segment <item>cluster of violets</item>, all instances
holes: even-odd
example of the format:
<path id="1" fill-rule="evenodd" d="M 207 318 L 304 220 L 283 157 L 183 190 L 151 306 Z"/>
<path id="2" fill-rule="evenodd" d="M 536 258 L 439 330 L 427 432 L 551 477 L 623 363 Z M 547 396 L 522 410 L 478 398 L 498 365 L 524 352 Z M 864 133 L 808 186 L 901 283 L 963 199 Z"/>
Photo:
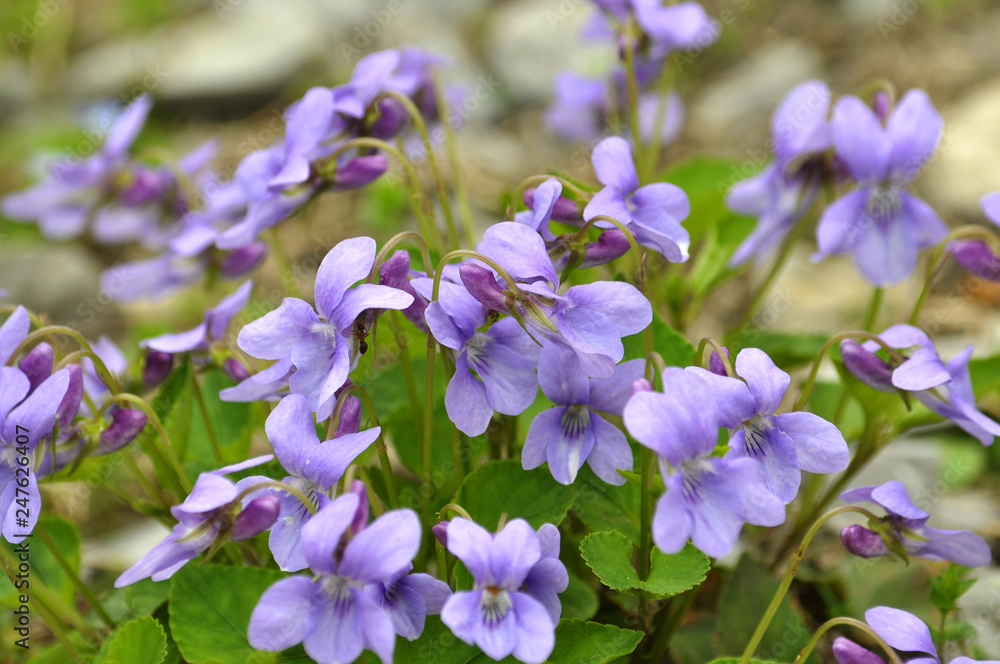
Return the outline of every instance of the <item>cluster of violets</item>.
<path id="1" fill-rule="evenodd" d="M 745 524 L 780 527 L 806 473 L 831 475 L 848 469 L 851 449 L 838 427 L 817 415 L 785 406 L 792 378 L 757 347 L 711 354 L 707 367 L 654 367 L 653 359 L 626 359 L 624 338 L 644 332 L 654 320 L 653 305 L 639 288 L 596 271 L 576 284 L 571 277 L 624 257 L 636 245 L 677 263 L 688 260 L 692 242 L 683 224 L 691 209 L 686 193 L 668 182 L 641 183 L 640 144 L 613 135 L 597 142 L 591 160 L 600 189 L 587 193 L 554 176 L 523 192 L 524 210 L 486 228 L 481 241 L 458 262 L 412 269 L 409 253 L 362 236 L 344 240 L 329 250 L 318 270 L 312 300 L 290 297 L 228 336 L 254 293 L 248 279 L 208 311 L 196 328 L 143 340 L 135 372 L 115 344 L 102 337 L 89 352 L 65 357 L 45 341 L 30 344 L 32 321 L 23 306 L 11 310 L 0 330 L 0 533 L 14 543 L 31 530 L 42 506 L 36 479 L 71 470 L 87 456 L 119 452 L 142 433 L 148 416 L 121 398 L 124 388 L 152 390 L 183 357 L 197 369 L 222 368 L 236 383 L 218 395 L 227 402 L 273 402 L 264 430 L 274 452 L 200 474 L 186 499 L 169 510 L 177 522 L 168 536 L 116 580 L 116 586 L 168 579 L 187 563 L 226 544 L 266 534 L 274 562 L 288 575 L 265 592 L 251 615 L 248 639 L 257 650 L 278 651 L 300 644 L 320 664 L 354 661 L 365 649 L 391 663 L 397 638 L 417 639 L 429 615 L 437 615 L 457 637 L 493 658 L 542 663 L 551 655 L 569 574 L 561 561 L 558 523 L 534 528 L 522 519 L 502 520 L 495 533 L 461 516 L 430 526 L 408 509 L 373 510 L 371 488 L 353 478 L 351 466 L 383 436 L 380 426 L 366 426 L 352 378 L 384 312 L 398 311 L 446 355 L 449 370 L 444 402 L 449 420 L 464 436 L 481 436 L 499 416 L 521 416 L 543 395 L 552 405 L 533 416 L 519 457 L 525 471 L 545 466 L 556 482 L 572 486 L 585 464 L 608 485 L 623 485 L 636 464 L 629 437 L 654 454 L 664 484 L 649 525 L 656 548 L 676 554 L 690 542 L 713 559 L 733 552 Z M 215 146 L 207 143 L 173 165 L 129 155 L 152 105 L 144 95 L 124 110 L 99 151 L 85 159 L 57 163 L 40 183 L 2 200 L 4 216 L 37 223 L 46 238 L 65 239 L 86 235 L 105 245 L 137 244 L 156 255 L 112 268 L 103 276 L 106 290 L 122 300 L 155 298 L 207 278 L 246 276 L 268 251 L 262 235 L 322 193 L 366 186 L 388 170 L 387 158 L 376 142 L 405 138 L 415 109 L 429 122 L 442 120 L 433 70 L 441 60 L 409 47 L 367 55 L 344 86 L 313 88 L 286 110 L 283 140 L 245 157 L 229 181 L 209 167 Z M 792 91 L 773 116 L 774 161 L 728 193 L 730 208 L 759 218 L 758 226 L 732 256 L 732 266 L 766 259 L 785 243 L 830 184 L 843 193 L 818 214 L 816 258 L 852 252 L 861 274 L 879 288 L 911 276 L 922 250 L 947 240 L 949 230 L 909 186 L 937 147 L 943 125 L 925 93 L 912 89 L 897 102 L 883 89 L 866 101 L 848 94 L 835 102 L 825 84 L 810 80 Z M 695 1 L 663 6 L 656 0 L 595 0 L 601 11 L 586 28 L 587 38 L 614 40 L 623 65 L 602 81 L 566 74 L 558 80 L 549 125 L 569 139 L 592 141 L 634 101 L 641 143 L 658 147 L 679 133 L 683 108 L 675 93 L 664 93 L 672 53 L 708 46 L 720 28 Z M 928 335 L 913 325 L 894 325 L 874 338 L 841 341 L 840 354 L 847 371 L 867 387 L 912 398 L 989 446 L 1000 426 L 977 409 L 969 372 L 972 346 L 945 362 Z M 935 529 L 899 481 L 841 493 L 844 502 L 878 504 L 886 514 L 840 532 L 845 550 L 866 558 L 899 554 L 980 567 L 990 562 L 989 546 L 972 532 Z M 866 614 L 868 624 L 894 648 L 940 660 L 926 625 L 904 611 L 879 606 Z M 413 567 L 427 528 L 471 575 L 474 587 L 461 590 Z M 984 278 L 1000 280 L 998 245 L 980 237 L 961 237 L 945 245 L 958 264 Z M 32 524 L 15 526 L 17 459 L 25 455 L 33 467 L 27 486 Z M 874 664 L 878 656 L 841 637 L 833 646 L 840 664 Z M 286 475 L 226 478 L 277 459 Z M 1000 226 L 1000 193 L 983 199 L 984 213 Z M 31 431 L 26 445 L 17 437 L 17 425 Z"/>

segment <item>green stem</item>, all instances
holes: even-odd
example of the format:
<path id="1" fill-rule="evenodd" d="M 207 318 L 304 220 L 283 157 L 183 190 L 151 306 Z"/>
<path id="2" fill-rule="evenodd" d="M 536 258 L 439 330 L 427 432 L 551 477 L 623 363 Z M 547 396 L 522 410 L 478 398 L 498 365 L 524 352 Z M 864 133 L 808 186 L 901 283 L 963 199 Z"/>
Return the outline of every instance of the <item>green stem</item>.
<path id="1" fill-rule="evenodd" d="M 868 332 L 872 332 L 877 319 L 878 315 L 883 303 L 884 297 L 884 288 L 876 287 L 873 292 L 872 298 L 864 320 L 863 329 Z"/>
<path id="2" fill-rule="evenodd" d="M 777 590 L 742 655 L 739 664 L 748 664 L 780 606 L 797 572 L 806 550 L 817 532 L 828 520 L 839 514 L 847 512 L 855 512 L 863 514 L 871 519 L 877 519 L 875 515 L 868 511 L 852 505 L 848 505 L 832 510 L 815 521 L 806 533 L 794 556 L 789 564 Z"/>
<path id="3" fill-rule="evenodd" d="M 941 610 L 941 617 L 939 625 L 939 639 L 937 645 L 937 650 L 940 654 L 944 652 L 947 641 L 945 634 L 945 630 L 948 616 L 950 611 Z"/>
<path id="4" fill-rule="evenodd" d="M 894 650 L 871 627 L 856 619 L 845 617 L 838 617 L 830 620 L 823 624 L 812 637 L 796 658 L 793 664 L 803 664 L 816 646 L 820 638 L 832 627 L 840 625 L 851 626 L 864 632 L 882 648 L 891 664 L 901 664 L 901 660 Z"/>
<path id="5" fill-rule="evenodd" d="M 442 116 L 442 123 L 444 128 L 446 151 L 448 156 L 451 177 L 460 215 L 465 229 L 466 241 L 470 246 L 475 243 L 476 231 L 467 192 L 463 182 L 462 171 L 458 156 L 457 142 L 452 119 L 452 113 L 445 94 L 445 90 L 438 71 L 432 67 L 431 74 L 438 108 Z"/>
<path id="6" fill-rule="evenodd" d="M 637 44 L 637 26 L 634 18 L 630 17 L 624 26 L 624 36 L 625 42 L 624 47 L 627 94 L 627 108 L 631 133 L 635 149 L 634 161 L 644 172 L 643 145 L 641 139 L 641 130 L 639 122 L 638 96 L 638 87 L 635 58 L 635 51 Z M 648 173 L 642 172 L 640 176 L 640 183 L 647 183 Z"/>
<path id="7" fill-rule="evenodd" d="M 669 104 L 669 100 L 673 87 L 674 70 L 672 54 L 666 58 L 657 86 L 659 96 L 652 131 L 651 141 L 647 147 L 645 168 L 649 177 L 655 176 L 656 168 L 661 149 L 662 131 L 663 126 Z"/>
<path id="8" fill-rule="evenodd" d="M 654 663 L 662 661 L 664 655 L 669 647 L 673 637 L 679 628 L 683 619 L 693 604 L 701 586 L 700 585 L 688 591 L 680 598 L 673 598 L 669 606 L 674 609 L 670 612 L 665 608 L 660 610 L 663 616 L 662 625 L 660 621 L 661 616 L 657 615 L 657 624 L 647 660 Z M 681 599 L 678 606 L 674 607 L 671 605 L 678 603 L 677 599 Z"/>
<path id="9" fill-rule="evenodd" d="M 104 383 L 111 389 L 115 391 L 120 390 L 119 382 L 106 366 L 102 359 L 94 353 L 88 341 L 78 332 L 70 327 L 58 325 L 48 325 L 27 335 L 15 348 L 11 354 L 7 364 L 11 366 L 17 361 L 18 355 L 29 347 L 36 341 L 46 337 L 51 338 L 55 335 L 61 335 L 69 337 L 78 343 L 81 348 L 86 350 L 93 361 L 95 369 Z M 56 346 L 62 345 L 53 339 Z"/>
<path id="10" fill-rule="evenodd" d="M 217 462 L 223 464 L 224 460 L 218 438 L 211 420 L 201 388 L 196 377 L 192 376 L 191 380 L 193 388 L 193 393 L 200 412 L 203 423 L 205 427 L 214 456 Z"/>
<path id="11" fill-rule="evenodd" d="M 440 203 L 451 247 L 456 248 L 460 247 L 460 242 L 452 208 L 445 183 L 440 170 L 423 116 L 410 98 L 401 93 L 392 90 L 383 92 L 375 102 L 376 107 L 380 99 L 390 97 L 398 101 L 406 110 L 421 136 L 433 176 L 435 180 L 438 198 Z"/>
<path id="12" fill-rule="evenodd" d="M 395 478 L 392 470 L 384 437 L 380 432 L 376 442 L 377 454 L 379 458 L 381 471 L 385 482 L 388 495 L 390 508 L 394 508 L 399 505 L 399 501 Z M 342 391 L 338 406 L 342 405 L 344 399 L 350 393 L 356 394 L 361 400 L 369 417 L 375 425 L 380 427 L 380 423 L 370 396 L 367 391 L 359 385 L 353 384 Z M 339 419 L 339 407 L 337 413 Z"/>
<path id="13" fill-rule="evenodd" d="M 172 468 L 176 482 L 184 495 L 188 494 L 193 486 L 187 473 L 174 451 L 167 434 L 158 416 L 148 403 L 136 396 L 128 393 L 120 393 L 109 396 L 100 411 L 100 415 L 113 403 L 123 401 L 136 405 L 146 414 L 149 421 L 157 431 L 163 444 L 162 449 L 154 444 L 148 447 L 156 452 L 154 456 L 162 463 Z"/>
<path id="14" fill-rule="evenodd" d="M 423 434 L 422 445 L 422 460 L 423 482 L 427 485 L 421 487 L 421 524 L 430 524 L 431 504 L 432 497 L 430 469 L 432 457 L 434 401 L 434 369 L 437 344 L 432 334 L 427 335 L 427 346 L 425 370 Z M 423 568 L 426 560 L 428 545 L 432 536 L 427 527 L 421 546 L 419 554 L 419 568 Z M 439 266 L 436 276 L 434 299 L 436 299 L 441 271 Z"/>
<path id="15" fill-rule="evenodd" d="M 106 612 L 101 603 L 90 588 L 82 580 L 62 554 L 58 547 L 41 524 L 37 524 L 35 529 L 43 543 L 54 556 L 59 566 L 87 601 L 98 616 L 107 627 L 114 627 L 114 622 Z"/>

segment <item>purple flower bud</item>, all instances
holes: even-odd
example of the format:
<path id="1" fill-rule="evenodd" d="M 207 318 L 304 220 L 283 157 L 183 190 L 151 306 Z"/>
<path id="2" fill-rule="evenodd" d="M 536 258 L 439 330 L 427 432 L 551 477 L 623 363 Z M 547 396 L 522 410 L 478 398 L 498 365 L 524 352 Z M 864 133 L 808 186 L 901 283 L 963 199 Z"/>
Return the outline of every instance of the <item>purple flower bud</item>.
<path id="1" fill-rule="evenodd" d="M 223 364 L 223 370 L 226 375 L 238 383 L 243 381 L 250 377 L 250 372 L 242 361 L 236 358 L 226 358 Z"/>
<path id="2" fill-rule="evenodd" d="M 466 263 L 461 265 L 459 270 L 461 279 L 466 288 L 475 299 L 489 309 L 501 312 L 507 312 L 505 292 L 500 286 L 491 271 L 473 263 Z"/>
<path id="3" fill-rule="evenodd" d="M 842 543 L 847 551 L 862 558 L 873 558 L 883 556 L 890 552 L 882 538 L 877 532 L 856 524 L 843 528 L 840 535 Z"/>
<path id="4" fill-rule="evenodd" d="M 550 215 L 550 219 L 570 223 L 582 223 L 583 219 L 580 213 L 578 204 L 571 199 L 559 195 L 555 202 Z M 534 209 L 534 203 L 535 193 L 537 188 L 530 188 L 525 191 L 523 197 L 524 202 L 527 208 Z"/>
<path id="5" fill-rule="evenodd" d="M 445 520 L 434 525 L 431 529 L 433 535 L 440 541 L 443 546 L 447 547 L 448 542 L 447 533 L 447 529 L 450 521 Z"/>
<path id="6" fill-rule="evenodd" d="M 373 137 L 386 140 L 394 137 L 404 129 L 410 118 L 400 102 L 393 99 L 384 99 L 378 105 L 379 117 L 371 126 L 369 131 Z"/>
<path id="7" fill-rule="evenodd" d="M 628 239 L 622 231 L 618 229 L 604 231 L 597 241 L 585 244 L 584 258 L 579 268 L 588 268 L 607 263 L 620 257 L 627 253 L 631 247 Z"/>
<path id="8" fill-rule="evenodd" d="M 100 435 L 97 454 L 108 454 L 123 448 L 134 440 L 144 428 L 147 422 L 147 415 L 138 409 L 116 409 L 112 415 L 112 422 Z"/>
<path id="9" fill-rule="evenodd" d="M 230 540 L 237 541 L 247 539 L 268 530 L 278 519 L 281 508 L 281 499 L 273 494 L 266 494 L 250 501 L 242 510 L 235 520 L 230 536 Z"/>
<path id="10" fill-rule="evenodd" d="M 718 351 L 713 350 L 709 362 L 709 371 L 720 376 L 728 376 L 726 369 L 721 357 L 719 356 Z M 723 351 L 727 359 L 729 358 L 729 352 L 728 348 L 722 348 Z"/>
<path id="11" fill-rule="evenodd" d="M 344 435 L 358 433 L 360 429 L 361 421 L 361 401 L 359 397 L 351 395 L 346 398 L 340 412 L 340 417 L 335 431 L 334 438 L 338 438 Z"/>
<path id="12" fill-rule="evenodd" d="M 888 364 L 876 355 L 862 347 L 859 343 L 851 339 L 844 339 L 840 345 L 840 350 L 845 366 L 851 374 L 867 385 L 877 390 L 885 392 L 892 392 L 896 391 L 891 381 L 892 369 Z"/>
<path id="13" fill-rule="evenodd" d="M 837 637 L 833 643 L 833 653 L 838 664 L 885 664 L 884 660 L 874 653 L 858 645 L 844 637 Z"/>
<path id="14" fill-rule="evenodd" d="M 978 277 L 992 281 L 1000 281 L 1000 257 L 993 253 L 985 242 L 975 240 L 956 242 L 950 247 L 955 260 L 960 266 Z"/>
<path id="15" fill-rule="evenodd" d="M 30 391 L 34 391 L 38 385 L 51 375 L 54 361 L 54 352 L 51 346 L 45 342 L 41 342 L 29 351 L 18 363 L 18 367 L 29 379 Z"/>
<path id="16" fill-rule="evenodd" d="M 173 358 L 171 354 L 158 351 L 150 351 L 146 357 L 146 363 L 143 372 L 143 381 L 146 388 L 150 389 L 160 384 L 167 376 L 172 368 Z"/>
<path id="17" fill-rule="evenodd" d="M 120 192 L 118 198 L 121 203 L 130 206 L 140 206 L 161 199 L 174 184 L 174 178 L 166 171 L 158 171 L 145 168 L 139 168 L 132 175 L 132 181 L 124 190 Z"/>
<path id="18" fill-rule="evenodd" d="M 267 244 L 258 240 L 226 254 L 222 259 L 220 265 L 220 273 L 227 278 L 237 278 L 253 270 L 263 259 L 267 253 Z"/>
<path id="19" fill-rule="evenodd" d="M 886 121 L 891 113 L 891 105 L 890 98 L 887 92 L 880 90 L 875 93 L 873 101 L 873 109 L 875 113 L 883 122 Z"/>
<path id="20" fill-rule="evenodd" d="M 654 388 L 650 381 L 644 378 L 642 378 L 632 382 L 630 390 L 630 395 L 634 395 L 641 392 L 653 392 Z"/>
<path id="21" fill-rule="evenodd" d="M 84 390 L 82 371 L 78 365 L 71 364 L 66 367 L 69 378 L 68 388 L 56 411 L 56 417 L 59 427 L 64 430 L 68 428 L 75 418 L 80 408 Z"/>
<path id="22" fill-rule="evenodd" d="M 413 303 L 403 311 L 404 316 L 419 329 L 426 334 L 428 329 L 423 315 L 428 303 L 416 292 L 410 283 L 410 254 L 404 250 L 396 250 L 380 267 L 380 284 L 398 289 L 413 295 Z"/>
<path id="23" fill-rule="evenodd" d="M 356 158 L 341 167 L 337 168 L 334 178 L 334 189 L 339 190 L 350 189 L 364 186 L 375 180 L 387 170 L 388 166 L 387 158 L 382 155 L 371 155 Z"/>
<path id="24" fill-rule="evenodd" d="M 355 535 L 363 530 L 368 525 L 369 515 L 369 504 L 365 484 L 359 480 L 353 480 L 351 487 L 350 492 L 357 496 L 358 500 L 357 508 L 353 517 L 350 527 L 351 534 Z"/>

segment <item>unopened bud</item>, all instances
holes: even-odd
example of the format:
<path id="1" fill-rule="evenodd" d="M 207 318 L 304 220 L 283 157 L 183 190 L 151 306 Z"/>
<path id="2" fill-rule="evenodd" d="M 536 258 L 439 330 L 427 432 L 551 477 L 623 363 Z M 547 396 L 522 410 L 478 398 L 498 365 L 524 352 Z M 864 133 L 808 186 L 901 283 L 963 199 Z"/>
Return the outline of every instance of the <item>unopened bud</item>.
<path id="1" fill-rule="evenodd" d="M 840 536 L 845 549 L 854 555 L 864 558 L 872 558 L 879 557 L 889 554 L 889 549 L 880 534 L 863 526 L 855 524 L 842 529 Z"/>
<path id="2" fill-rule="evenodd" d="M 34 391 L 41 383 L 51 375 L 54 361 L 54 352 L 51 346 L 45 342 L 41 342 L 29 351 L 18 363 L 18 367 L 29 380 L 30 391 Z"/>
<path id="3" fill-rule="evenodd" d="M 849 372 L 865 384 L 877 390 L 885 392 L 893 392 L 897 390 L 891 383 L 892 367 L 873 353 L 867 350 L 859 343 L 851 339 L 844 339 L 840 345 L 840 352 L 845 365 Z"/>
<path id="4" fill-rule="evenodd" d="M 504 313 L 508 311 L 505 294 L 491 271 L 473 263 L 466 263 L 461 265 L 459 270 L 461 279 L 469 293 L 487 309 Z"/>
<path id="5" fill-rule="evenodd" d="M 267 243 L 256 241 L 227 253 L 220 261 L 220 273 L 227 278 L 237 278 L 246 274 L 256 268 L 264 258 L 267 252 Z"/>
<path id="6" fill-rule="evenodd" d="M 171 354 L 158 351 L 150 351 L 146 357 L 146 363 L 143 372 L 143 381 L 146 388 L 150 389 L 160 384 L 168 375 L 172 367 L 173 361 L 173 357 Z"/>
<path id="7" fill-rule="evenodd" d="M 101 432 L 96 454 L 108 454 L 123 448 L 135 439 L 147 424 L 147 415 L 140 410 L 123 408 L 113 411 L 111 424 Z"/>
<path id="8" fill-rule="evenodd" d="M 230 539 L 236 541 L 247 539 L 263 532 L 272 527 L 279 517 L 281 506 L 281 501 L 279 497 L 273 494 L 266 494 L 250 501 L 235 519 Z"/>

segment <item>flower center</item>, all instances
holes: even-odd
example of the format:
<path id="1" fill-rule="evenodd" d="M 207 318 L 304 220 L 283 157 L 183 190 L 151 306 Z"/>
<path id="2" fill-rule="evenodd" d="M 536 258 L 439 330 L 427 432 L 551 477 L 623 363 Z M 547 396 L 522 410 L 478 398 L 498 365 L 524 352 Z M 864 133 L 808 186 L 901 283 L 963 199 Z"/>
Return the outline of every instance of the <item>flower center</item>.
<path id="1" fill-rule="evenodd" d="M 319 503 L 317 492 L 319 488 L 314 482 L 302 477 L 297 477 L 287 482 L 290 486 L 305 495 L 313 506 L 318 509 Z M 294 522 L 295 518 L 294 514 L 289 514 L 283 518 L 286 525 L 290 525 Z M 296 499 L 298 505 L 296 512 L 308 509 Z"/>
<path id="2" fill-rule="evenodd" d="M 586 404 L 574 404 L 566 407 L 563 412 L 560 421 L 561 426 L 566 437 L 570 439 L 578 438 L 586 432 L 590 425 L 589 409 Z"/>
<path id="3" fill-rule="evenodd" d="M 487 334 L 482 332 L 475 332 L 472 337 L 467 340 L 465 347 L 467 354 L 467 359 L 470 365 L 474 367 L 478 365 L 481 358 L 486 354 L 486 350 L 489 344 L 490 340 Z"/>
<path id="4" fill-rule="evenodd" d="M 869 196 L 865 208 L 866 214 L 876 222 L 878 222 L 895 217 L 899 212 L 901 208 L 901 202 L 899 194 L 895 189 L 890 187 L 875 186 L 870 189 Z"/>
<path id="5" fill-rule="evenodd" d="M 352 600 L 350 589 L 353 584 L 351 580 L 344 577 L 333 575 L 325 575 L 320 582 L 320 589 L 327 594 L 330 602 L 336 610 L 343 610 Z"/>
<path id="6" fill-rule="evenodd" d="M 744 444 L 747 455 L 756 459 L 761 459 L 765 454 L 765 449 L 767 444 L 766 431 L 770 426 L 770 422 L 765 418 L 761 416 L 755 416 L 744 423 L 745 427 L 745 431 Z"/>
<path id="7" fill-rule="evenodd" d="M 481 597 L 481 608 L 483 612 L 485 626 L 492 628 L 497 626 L 506 616 L 512 605 L 512 601 L 508 592 L 496 586 L 489 586 L 483 590 Z"/>

